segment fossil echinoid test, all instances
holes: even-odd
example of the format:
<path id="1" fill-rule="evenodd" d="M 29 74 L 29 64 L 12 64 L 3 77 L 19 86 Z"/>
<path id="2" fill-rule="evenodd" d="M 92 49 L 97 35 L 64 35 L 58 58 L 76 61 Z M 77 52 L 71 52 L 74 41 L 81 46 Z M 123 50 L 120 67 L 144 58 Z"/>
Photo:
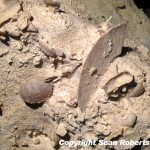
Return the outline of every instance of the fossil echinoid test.
<path id="1" fill-rule="evenodd" d="M 53 82 L 45 82 L 44 77 L 40 76 L 33 76 L 28 78 L 21 84 L 20 91 L 20 97 L 27 103 L 31 104 L 42 103 L 52 95 L 53 91 Z"/>

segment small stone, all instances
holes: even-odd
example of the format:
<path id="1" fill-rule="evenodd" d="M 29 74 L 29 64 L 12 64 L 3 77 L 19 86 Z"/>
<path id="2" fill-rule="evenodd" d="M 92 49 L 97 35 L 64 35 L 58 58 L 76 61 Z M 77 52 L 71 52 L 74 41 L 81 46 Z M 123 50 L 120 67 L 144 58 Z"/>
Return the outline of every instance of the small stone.
<path id="1" fill-rule="evenodd" d="M 22 51 L 24 53 L 29 52 L 29 48 L 28 47 L 24 47 Z"/>
<path id="2" fill-rule="evenodd" d="M 0 20 L 0 25 L 4 22 L 8 20 L 13 17 L 13 16 L 17 14 L 17 13 L 20 9 L 21 8 L 20 3 L 14 3 L 14 1 L 11 2 L 10 0 L 9 5 L 7 5 L 7 8 L 3 11 L 0 12 L 0 17 L 1 15 Z"/>
<path id="3" fill-rule="evenodd" d="M 13 62 L 13 58 L 11 57 L 7 57 L 7 61 L 10 66 Z"/>
<path id="4" fill-rule="evenodd" d="M 129 114 L 125 121 L 126 125 L 132 127 L 135 125 L 137 118 L 138 117 L 134 114 L 132 113 L 130 114 Z"/>
<path id="5" fill-rule="evenodd" d="M 77 112 L 75 111 L 73 111 L 73 116 L 76 117 L 77 117 Z"/>
<path id="6" fill-rule="evenodd" d="M 31 131 L 26 131 L 26 134 L 29 136 L 31 136 L 33 132 Z"/>
<path id="7" fill-rule="evenodd" d="M 38 32 L 38 30 L 31 22 L 28 26 L 27 31 L 30 32 Z"/>
<path id="8" fill-rule="evenodd" d="M 44 0 L 44 2 L 46 5 L 46 6 L 59 7 L 61 3 L 60 0 Z"/>
<path id="9" fill-rule="evenodd" d="M 143 45 L 142 45 L 138 47 L 138 51 L 144 56 L 147 57 L 149 53 L 149 49 Z"/>
<path id="10" fill-rule="evenodd" d="M 42 60 L 42 57 L 41 56 L 37 56 L 35 57 L 34 57 L 33 61 L 33 65 L 36 66 L 40 65 Z"/>
<path id="11" fill-rule="evenodd" d="M 99 112 L 99 108 L 98 104 L 93 104 L 93 106 L 92 107 L 94 112 L 98 113 Z"/>
<path id="12" fill-rule="evenodd" d="M 28 146 L 28 141 L 24 140 L 26 141 L 24 141 L 20 144 L 24 147 L 28 147 L 29 145 Z"/>
<path id="13" fill-rule="evenodd" d="M 124 87 L 121 89 L 124 94 L 127 90 L 127 87 Z"/>
<path id="14" fill-rule="evenodd" d="M 37 136 L 38 134 L 39 133 L 35 130 L 33 133 L 33 136 Z"/>
<path id="15" fill-rule="evenodd" d="M 101 124 L 98 124 L 94 126 L 95 131 L 101 133 L 103 133 L 105 129 L 105 126 Z"/>
<path id="16" fill-rule="evenodd" d="M 109 130 L 104 130 L 103 133 L 103 135 L 107 136 L 112 132 Z"/>
<path id="17" fill-rule="evenodd" d="M 64 52 L 60 49 L 56 48 L 57 49 L 53 49 L 53 50 L 58 57 L 65 57 L 65 56 Z"/>
<path id="18" fill-rule="evenodd" d="M 17 41 L 11 38 L 10 39 L 11 43 L 10 41 L 10 48 L 14 50 L 19 50 L 19 51 L 23 49 L 23 43 L 21 41 Z"/>
<path id="19" fill-rule="evenodd" d="M 35 138 L 34 137 L 33 142 L 35 145 L 40 144 L 40 142 L 39 138 Z"/>
<path id="20" fill-rule="evenodd" d="M 25 30 L 23 29 L 27 28 L 27 27 L 29 23 L 29 19 L 30 21 L 31 16 L 29 12 L 24 12 L 19 18 L 17 24 L 17 25 L 20 30 Z"/>
<path id="21" fill-rule="evenodd" d="M 62 137 L 66 135 L 67 133 L 66 128 L 65 130 L 65 125 L 62 123 L 60 123 L 57 128 L 56 130 L 56 134 L 61 136 Z"/>
<path id="22" fill-rule="evenodd" d="M 12 37 L 19 37 L 21 35 L 21 31 L 19 30 L 18 29 L 16 26 L 11 27 L 8 31 L 7 29 L 8 34 Z"/>
<path id="23" fill-rule="evenodd" d="M 84 122 L 85 119 L 83 115 L 82 115 L 80 116 L 76 119 L 76 120 L 80 122 Z"/>
<path id="24" fill-rule="evenodd" d="M 94 125 L 92 121 L 86 121 L 86 124 L 88 127 L 92 127 Z"/>
<path id="25" fill-rule="evenodd" d="M 76 122 L 72 121 L 69 123 L 73 126 L 71 127 L 78 128 L 79 126 Z"/>
<path id="26" fill-rule="evenodd" d="M 98 118 L 96 117 L 92 119 L 92 121 L 95 125 L 98 121 Z"/>

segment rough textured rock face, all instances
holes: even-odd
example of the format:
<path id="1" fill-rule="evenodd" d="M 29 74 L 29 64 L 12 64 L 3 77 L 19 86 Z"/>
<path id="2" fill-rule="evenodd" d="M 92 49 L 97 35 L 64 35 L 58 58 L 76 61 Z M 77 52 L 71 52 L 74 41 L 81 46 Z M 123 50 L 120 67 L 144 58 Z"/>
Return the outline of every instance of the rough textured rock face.
<path id="1" fill-rule="evenodd" d="M 128 23 L 128 30 L 127 37 L 135 41 L 137 45 L 143 44 L 149 48 L 150 48 L 149 37 L 150 39 L 150 27 L 149 25 L 150 21 L 148 17 L 146 16 L 142 10 L 138 9 L 133 0 L 124 0 L 126 1 L 118 0 L 113 0 L 115 1 L 108 0 L 102 1 L 104 0 L 95 0 L 91 1 L 84 0 L 80 0 L 69 4 L 73 7 L 75 11 L 83 16 L 82 14 L 94 22 L 98 25 L 103 22 L 105 21 L 112 16 L 111 23 L 114 25 L 116 25 L 121 22 L 127 21 Z"/>
<path id="2" fill-rule="evenodd" d="M 149 127 L 150 121 L 149 115 L 150 111 L 149 107 L 150 103 L 149 99 L 150 93 L 150 63 L 149 50 L 146 46 L 149 35 L 148 19 L 146 22 L 144 14 L 138 13 L 139 17 L 142 17 L 142 23 L 137 23 L 136 16 L 132 20 L 130 14 L 137 14 L 138 9 L 134 6 L 132 1 L 107 1 L 89 1 L 88 4 L 80 1 L 64 0 L 60 5 L 60 7 L 48 6 L 42 1 L 28 1 L 22 3 L 16 2 L 21 9 L 15 8 L 13 15 L 5 16 L 0 28 L 0 122 L 0 150 L 49 150 L 58 149 L 62 150 L 77 149 L 93 149 L 91 146 L 80 145 L 73 147 L 64 146 L 59 146 L 59 140 L 73 141 L 90 140 L 96 141 L 101 140 L 111 140 L 115 139 L 119 142 L 121 139 L 132 140 L 146 140 L 150 138 L 150 131 Z M 97 90 L 93 93 L 85 111 L 86 112 L 82 112 L 78 104 L 78 91 L 80 76 L 85 62 L 94 46 L 100 38 L 104 36 L 110 29 L 106 28 L 110 25 L 109 21 L 101 23 L 99 27 L 95 24 L 104 21 L 100 16 L 105 16 L 106 21 L 112 15 L 111 23 L 116 24 L 121 23 L 130 18 L 125 40 L 121 55 L 114 60 L 100 77 Z M 44 79 L 41 81 L 50 82 L 54 85 L 52 95 L 42 104 L 31 105 L 24 103 L 20 96 L 20 86 L 29 76 L 38 74 L 43 75 Z M 123 84 L 116 86 L 111 91 L 111 95 L 117 94 L 121 96 L 114 99 L 110 99 L 104 87 L 108 82 L 115 78 L 116 84 L 112 85 L 118 85 L 117 76 L 124 72 L 129 72 L 134 78 L 133 83 L 128 83 L 125 77 L 122 80 Z M 11 1 L 0 0 L 1 7 L 0 15 L 7 11 L 13 6 L 5 5 Z M 39 95 L 39 85 L 37 81 L 36 86 L 37 90 L 31 89 L 26 84 L 26 87 Z M 101 146 L 97 144 L 94 149 L 110 149 L 112 147 L 106 146 Z M 138 45 L 126 37 L 131 37 L 139 42 L 139 44 L 143 43 L 146 45 Z M 132 31 L 136 26 L 140 29 L 136 32 Z M 125 148 L 117 146 L 113 147 L 118 150 Z M 106 47 L 111 43 L 105 42 Z M 102 8 L 98 14 L 98 7 Z M 103 65 L 101 61 L 98 61 L 99 65 Z M 144 35 L 138 40 L 139 35 Z M 127 13 L 128 9 L 132 13 Z M 97 18 L 93 19 L 95 14 Z M 126 148 L 133 148 L 134 146 Z M 144 34 L 141 34 L 143 30 Z"/>

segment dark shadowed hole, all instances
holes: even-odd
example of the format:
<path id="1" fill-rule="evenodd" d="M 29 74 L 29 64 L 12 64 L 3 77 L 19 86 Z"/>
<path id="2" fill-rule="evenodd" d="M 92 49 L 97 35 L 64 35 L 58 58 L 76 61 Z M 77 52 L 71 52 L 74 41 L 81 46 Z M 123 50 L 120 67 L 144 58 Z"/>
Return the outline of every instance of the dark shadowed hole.
<path id="1" fill-rule="evenodd" d="M 41 62 L 37 65 L 35 65 L 35 68 L 42 68 L 43 64 L 43 60 L 41 60 Z"/>
<path id="2" fill-rule="evenodd" d="M 134 0 L 134 2 L 137 6 L 138 8 L 143 9 L 144 13 L 150 18 L 150 4 L 149 0 Z"/>
<path id="3" fill-rule="evenodd" d="M 123 57 L 124 56 L 129 52 L 133 50 L 132 48 L 128 47 L 123 47 L 122 50 L 121 55 L 120 53 L 119 57 Z"/>
<path id="4" fill-rule="evenodd" d="M 131 149 L 134 150 L 142 150 L 142 148 L 143 144 L 139 145 L 137 145 L 133 148 Z M 140 139 L 140 141 L 141 141 L 141 140 Z"/>
<path id="5" fill-rule="evenodd" d="M 44 102 L 43 103 L 37 104 L 32 104 L 26 103 L 27 106 L 33 109 L 37 109 L 43 106 Z"/>
<path id="6" fill-rule="evenodd" d="M 64 138 L 60 137 L 61 141 L 63 139 L 65 141 L 69 141 L 70 139 L 70 138 L 69 134 L 67 134 L 63 137 Z M 58 150 L 60 149 L 60 145 L 59 144 L 55 146 L 55 149 Z"/>
<path id="7" fill-rule="evenodd" d="M 0 116 L 2 116 L 3 115 L 2 108 L 0 108 Z"/>
<path id="8" fill-rule="evenodd" d="M 7 38 L 3 40 L 4 39 L 0 39 L 0 43 L 1 42 L 6 45 L 9 46 L 8 40 L 9 42 L 9 37 L 8 36 L 4 36 Z"/>
<path id="9" fill-rule="evenodd" d="M 139 8 L 144 8 L 142 9 L 150 8 L 150 5 L 149 0 L 134 0 L 134 2 L 137 6 Z"/>

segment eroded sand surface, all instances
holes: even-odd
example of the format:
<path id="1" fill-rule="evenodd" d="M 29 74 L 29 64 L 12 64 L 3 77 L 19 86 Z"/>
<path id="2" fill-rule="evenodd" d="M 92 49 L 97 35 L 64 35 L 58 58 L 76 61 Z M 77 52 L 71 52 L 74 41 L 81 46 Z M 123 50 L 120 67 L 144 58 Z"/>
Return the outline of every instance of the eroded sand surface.
<path id="1" fill-rule="evenodd" d="M 109 149 L 109 146 L 104 147 L 97 144 L 94 148 L 83 146 L 69 148 L 68 146 L 59 146 L 58 142 L 61 138 L 68 141 L 85 140 L 118 140 L 126 138 L 128 140 L 146 140 L 150 138 L 150 108 L 149 110 L 150 102 L 150 60 L 149 51 L 144 45 L 138 46 L 132 41 L 125 39 L 123 51 L 126 51 L 120 56 L 115 59 L 107 70 L 101 77 L 98 90 L 94 94 L 85 112 L 81 112 L 78 103 L 78 88 L 80 75 L 84 61 L 96 42 L 102 35 L 94 24 L 88 20 L 79 18 L 75 12 L 69 10 L 65 13 L 56 12 L 50 7 L 46 7 L 44 3 L 40 2 L 34 3 L 30 2 L 22 3 L 22 9 L 13 16 L 12 19 L 4 23 L 0 29 L 0 117 L 0 150 L 47 150 L 58 149 L 62 150 L 77 149 Z M 20 85 L 28 76 L 40 74 L 47 77 L 55 76 L 59 77 L 69 71 L 80 65 L 70 76 L 65 76 L 54 83 L 53 95 L 42 105 L 31 106 L 24 103 L 19 94 Z M 117 100 L 110 100 L 106 94 L 103 88 L 106 82 L 121 72 L 128 72 L 133 75 L 136 83 L 143 83 L 145 92 L 136 97 L 130 97 L 129 92 L 123 97 Z M 56 49 L 55 55 L 46 56 L 42 51 L 51 49 Z M 128 149 L 125 147 L 115 146 L 115 149 Z M 62 57 L 62 51 L 66 57 Z M 4 9 L 7 8 L 4 4 Z"/>

